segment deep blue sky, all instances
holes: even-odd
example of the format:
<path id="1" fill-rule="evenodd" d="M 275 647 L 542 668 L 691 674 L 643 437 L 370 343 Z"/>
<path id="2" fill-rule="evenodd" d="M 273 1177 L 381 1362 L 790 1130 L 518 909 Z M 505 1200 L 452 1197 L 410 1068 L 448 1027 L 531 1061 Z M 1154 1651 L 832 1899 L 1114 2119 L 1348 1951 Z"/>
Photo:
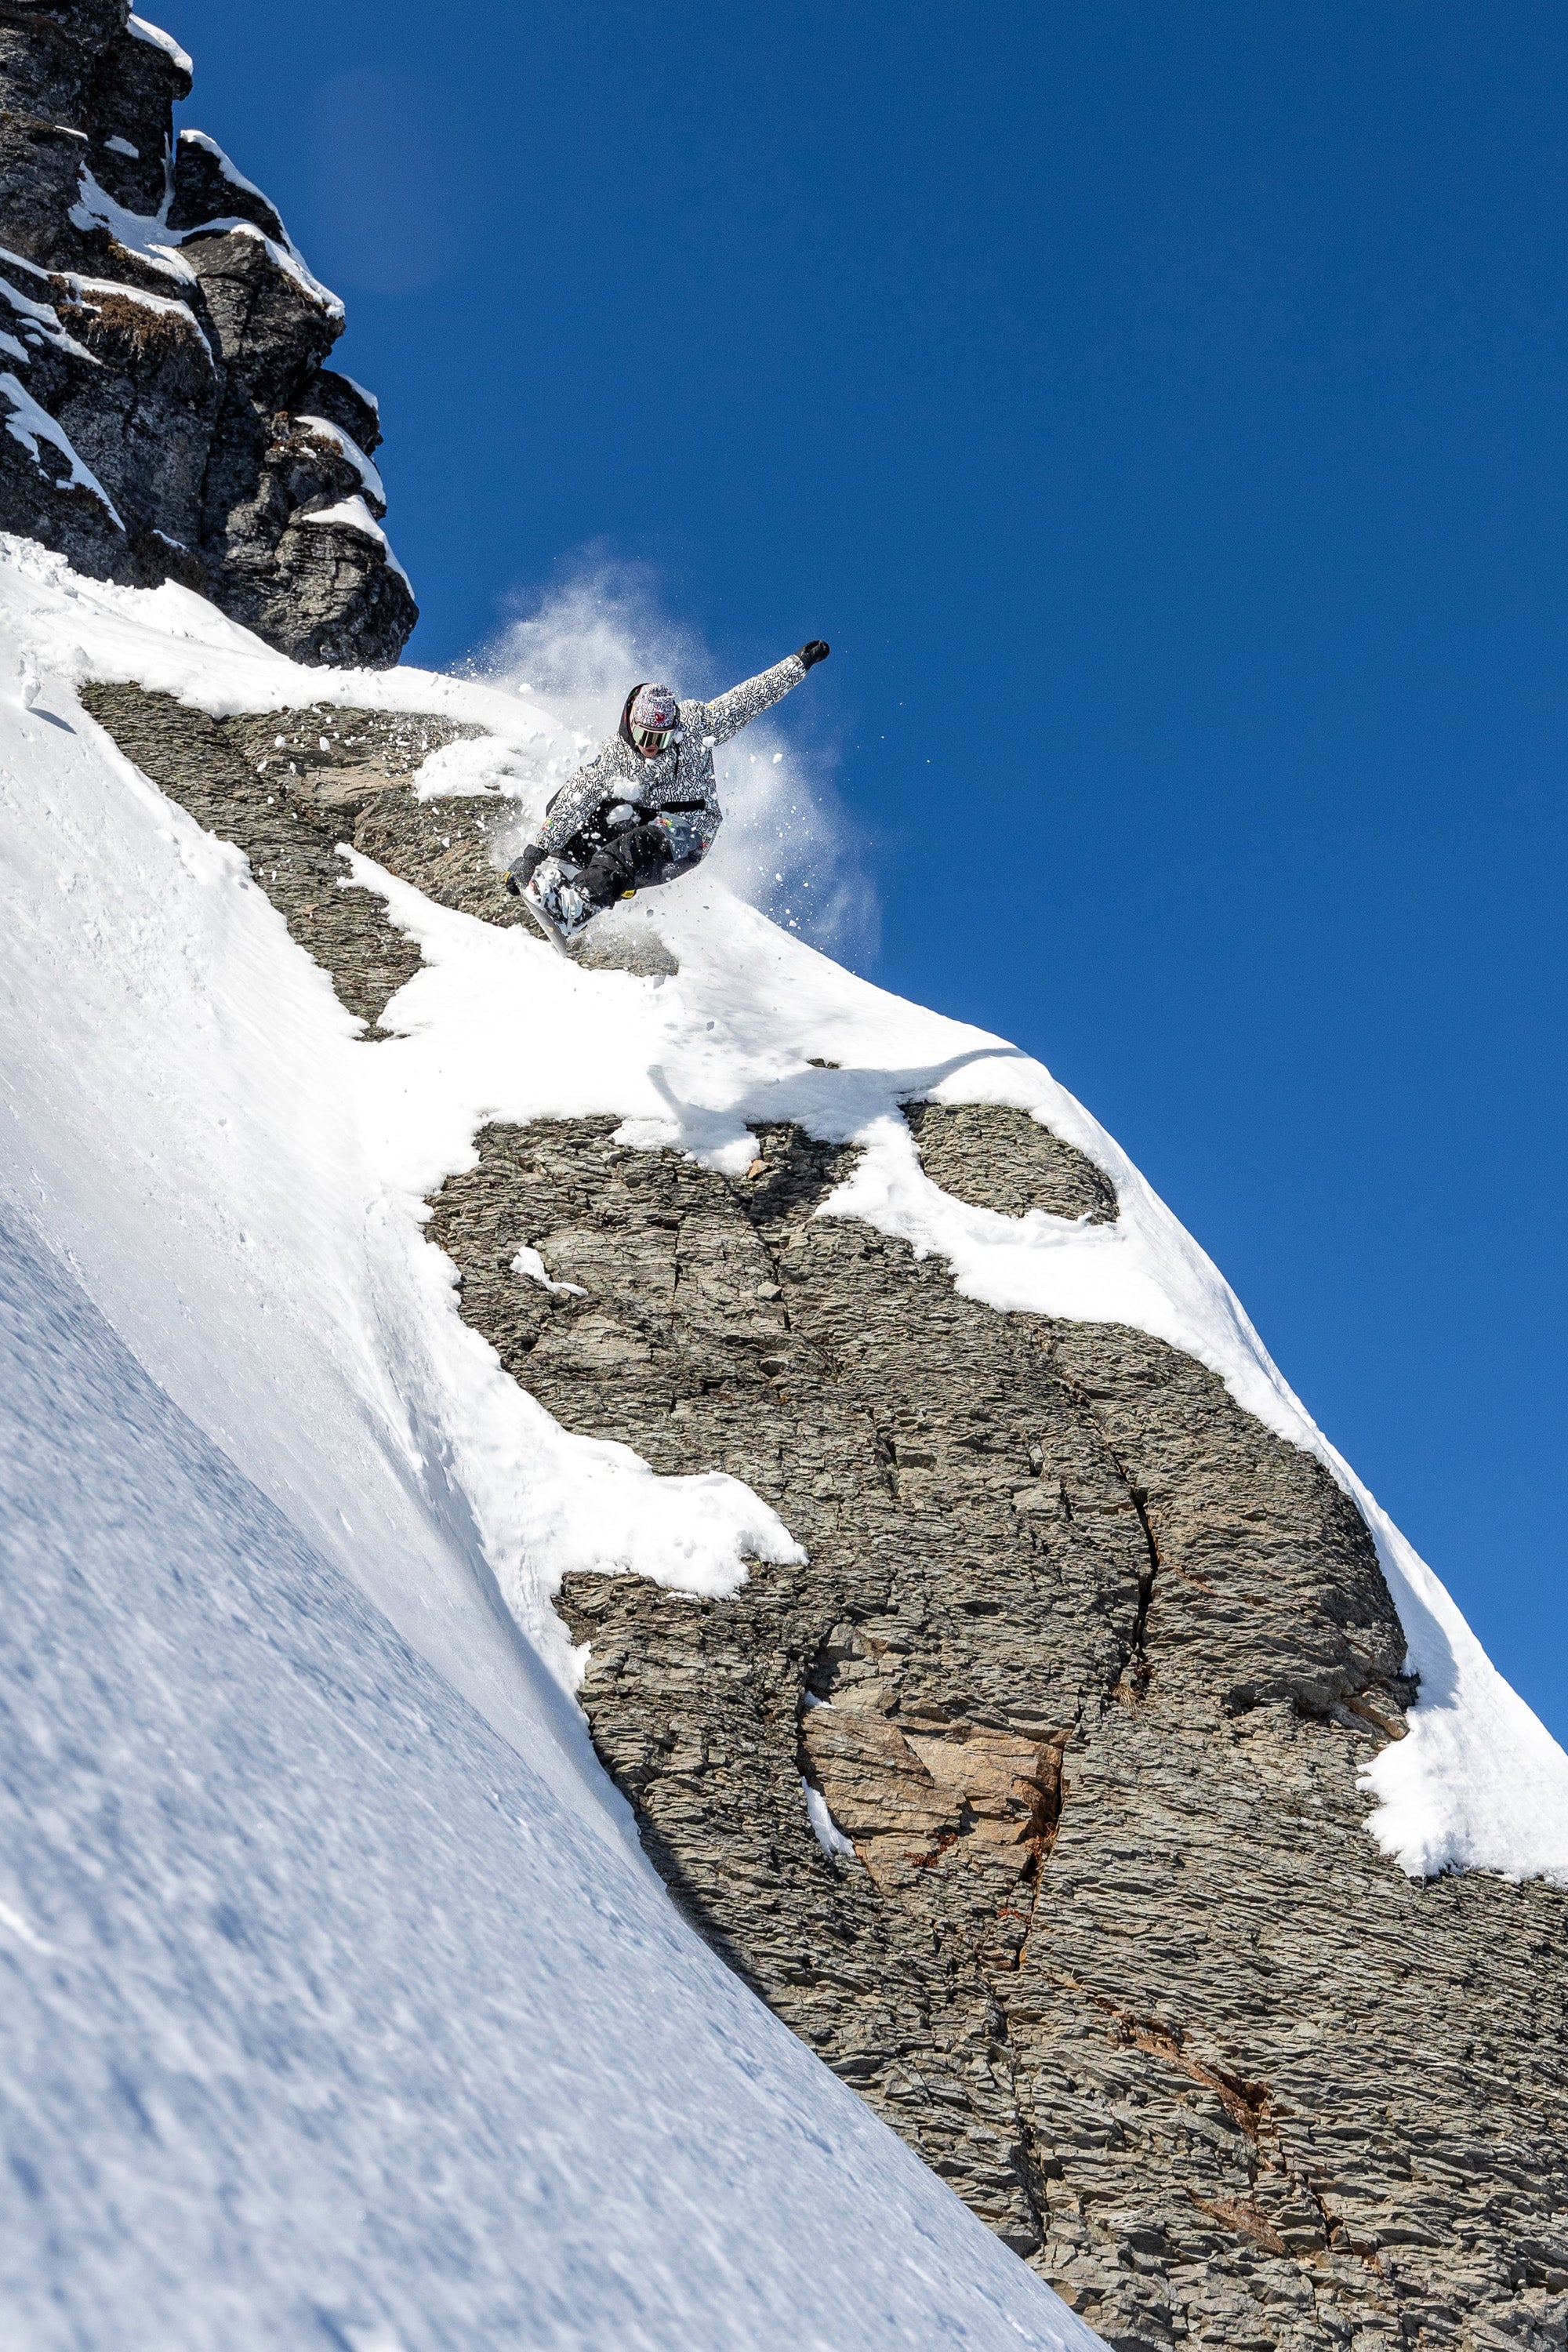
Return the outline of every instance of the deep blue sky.
<path id="1" fill-rule="evenodd" d="M 342 363 L 382 394 L 392 533 L 426 611 L 410 657 L 447 664 L 591 546 L 654 567 L 661 599 L 738 675 L 819 632 L 836 647 L 787 718 L 815 739 L 872 846 L 884 923 L 875 978 L 1027 1045 L 1100 1114 L 1231 1277 L 1305 1401 L 1443 1573 L 1506 1671 L 1562 1737 L 1568 1734 L 1563 1512 L 1565 704 L 1568 17 L 1559 0 L 1355 0 L 1260 9 L 1254 0 L 972 0 L 668 5 L 331 0 L 152 0 L 197 60 L 195 121 L 266 187 L 351 314 Z"/>

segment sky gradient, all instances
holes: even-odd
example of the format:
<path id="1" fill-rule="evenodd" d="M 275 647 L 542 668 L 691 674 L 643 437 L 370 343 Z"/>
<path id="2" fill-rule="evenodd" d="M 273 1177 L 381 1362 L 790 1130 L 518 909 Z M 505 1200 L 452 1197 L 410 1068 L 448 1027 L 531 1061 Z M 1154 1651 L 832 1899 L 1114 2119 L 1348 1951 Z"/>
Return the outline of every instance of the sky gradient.
<path id="1" fill-rule="evenodd" d="M 1563 1519 L 1564 1250 L 1564 379 L 1568 359 L 1568 17 L 1560 6 L 1142 5 L 687 6 L 466 5 L 441 16 L 407 0 L 172 0 L 158 16 L 195 55 L 197 89 L 184 112 L 265 187 L 351 315 L 342 363 L 382 395 L 391 533 L 425 610 L 409 658 L 447 665 L 587 563 L 615 568 L 738 676 L 818 633 L 836 649 L 787 717 L 836 788 L 881 900 L 880 943 L 856 959 L 884 984 L 1003 1032 L 1035 1052 L 1104 1119 L 1228 1275 L 1304 1401 L 1448 1582 L 1501 1666 L 1561 1738 L 1568 1735 Z"/>

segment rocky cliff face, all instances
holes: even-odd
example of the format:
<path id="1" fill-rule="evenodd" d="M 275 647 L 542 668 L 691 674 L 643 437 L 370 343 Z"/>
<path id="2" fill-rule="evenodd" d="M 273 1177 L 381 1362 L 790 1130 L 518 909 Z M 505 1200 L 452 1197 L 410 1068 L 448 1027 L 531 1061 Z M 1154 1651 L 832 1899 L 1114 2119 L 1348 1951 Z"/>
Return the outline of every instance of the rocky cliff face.
<path id="1" fill-rule="evenodd" d="M 1548 2346 L 1568 2342 L 1568 1906 L 1559 1892 L 1473 1876 L 1415 1885 L 1376 1852 L 1358 1775 L 1405 1723 L 1405 1641 L 1366 1527 L 1317 1462 L 1261 1426 L 1193 1359 L 1127 1328 L 997 1312 L 957 1295 L 947 1268 L 850 1217 L 816 1214 L 851 1156 L 788 1125 L 758 1129 L 751 1167 L 728 1179 L 669 1151 L 627 1150 L 604 1118 L 491 1128 L 434 1202 L 431 1234 L 459 1269 L 461 1313 L 567 1426 L 631 1443 L 659 1471 L 732 1470 L 773 1503 L 810 1550 L 806 1566 L 757 1568 L 733 1600 L 699 1602 L 627 1578 L 571 1578 L 560 1606 L 588 1653 L 583 1696 L 599 1753 L 635 1808 L 647 1851 L 696 1928 L 1010 2243 L 1119 2347 Z M 373 889 L 341 887 L 337 844 L 349 839 L 435 898 L 490 920 L 518 920 L 491 867 L 493 803 L 416 800 L 409 774 L 445 728 L 325 708 L 217 722 L 136 687 L 101 687 L 83 698 L 149 778 L 249 856 L 256 877 L 368 1024 L 420 959 Z M 1102 1170 L 1016 1111 L 911 1103 L 905 1112 L 935 1181 L 983 1207 L 1112 1221 L 1119 1203 Z M 535 1247 L 555 1289 L 516 1271 L 521 1247 Z"/>
<path id="2" fill-rule="evenodd" d="M 324 362 L 343 326 L 342 304 L 312 277 L 271 204 L 201 131 L 172 132 L 172 109 L 191 89 L 191 63 L 168 37 L 127 13 L 124 0 L 53 0 L 53 5 L 0 9 L 0 527 L 39 539 L 92 575 L 145 586 L 174 577 L 281 649 L 304 661 L 382 666 L 395 661 L 417 617 L 413 593 L 379 527 L 386 502 L 371 457 L 381 437 L 374 399 Z"/>

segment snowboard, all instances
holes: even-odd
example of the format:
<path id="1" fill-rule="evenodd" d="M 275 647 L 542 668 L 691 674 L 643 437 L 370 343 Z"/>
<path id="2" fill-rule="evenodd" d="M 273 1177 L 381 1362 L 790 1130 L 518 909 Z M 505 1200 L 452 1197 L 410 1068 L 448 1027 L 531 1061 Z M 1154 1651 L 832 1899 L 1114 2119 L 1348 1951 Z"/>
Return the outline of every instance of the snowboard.
<path id="1" fill-rule="evenodd" d="M 543 908 L 525 887 L 516 892 L 540 930 L 558 954 L 572 961 L 571 947 L 565 935 L 558 929 Z M 584 933 L 580 931 L 574 936 L 580 939 Z"/>

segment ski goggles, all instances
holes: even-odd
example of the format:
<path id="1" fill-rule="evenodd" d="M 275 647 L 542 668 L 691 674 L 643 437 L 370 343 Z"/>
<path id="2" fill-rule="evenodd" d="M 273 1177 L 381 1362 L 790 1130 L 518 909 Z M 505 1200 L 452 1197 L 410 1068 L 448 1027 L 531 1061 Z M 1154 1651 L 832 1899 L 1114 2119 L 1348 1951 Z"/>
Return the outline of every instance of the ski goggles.
<path id="1" fill-rule="evenodd" d="M 662 752 L 671 741 L 679 739 L 682 730 L 678 727 L 660 729 L 644 727 L 631 720 L 628 729 L 634 742 L 639 750 L 656 753 Z"/>

